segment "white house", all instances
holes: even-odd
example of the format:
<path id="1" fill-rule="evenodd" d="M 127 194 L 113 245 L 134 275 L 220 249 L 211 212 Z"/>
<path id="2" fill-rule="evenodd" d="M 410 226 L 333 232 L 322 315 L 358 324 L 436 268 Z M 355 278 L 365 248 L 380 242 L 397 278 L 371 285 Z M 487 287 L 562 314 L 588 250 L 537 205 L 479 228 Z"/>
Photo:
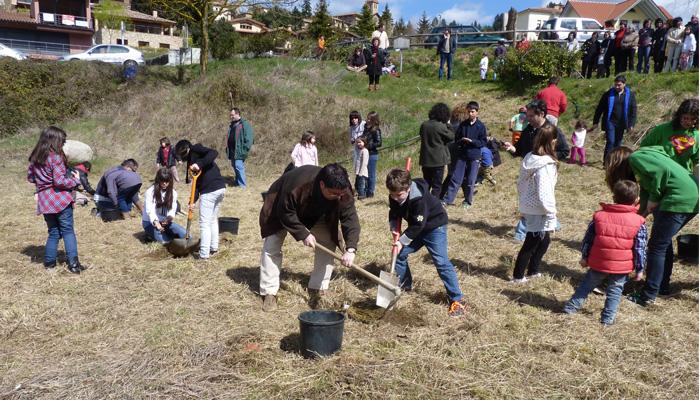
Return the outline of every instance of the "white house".
<path id="1" fill-rule="evenodd" d="M 533 30 L 538 29 L 543 26 L 545 21 L 560 15 L 562 8 L 557 7 L 555 8 L 529 8 L 517 13 L 516 24 L 516 30 Z M 537 33 L 533 32 L 528 32 L 527 35 L 528 40 L 532 41 L 537 39 Z"/>

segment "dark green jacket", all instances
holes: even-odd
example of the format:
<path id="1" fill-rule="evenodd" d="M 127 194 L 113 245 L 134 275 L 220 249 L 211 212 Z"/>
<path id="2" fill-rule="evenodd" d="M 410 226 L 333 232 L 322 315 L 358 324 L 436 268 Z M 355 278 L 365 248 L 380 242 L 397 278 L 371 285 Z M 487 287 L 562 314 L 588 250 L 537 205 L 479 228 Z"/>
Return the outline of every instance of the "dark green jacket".
<path id="1" fill-rule="evenodd" d="M 245 160 L 254 142 L 254 134 L 251 126 L 247 120 L 241 118 L 238 123 L 231 123 L 227 135 L 227 155 L 229 160 Z"/>
<path id="2" fill-rule="evenodd" d="M 450 154 L 447 145 L 454 141 L 455 135 L 451 128 L 448 124 L 433 120 L 429 120 L 422 123 L 419 131 L 421 142 L 419 164 L 423 167 L 441 167 L 450 163 Z"/>

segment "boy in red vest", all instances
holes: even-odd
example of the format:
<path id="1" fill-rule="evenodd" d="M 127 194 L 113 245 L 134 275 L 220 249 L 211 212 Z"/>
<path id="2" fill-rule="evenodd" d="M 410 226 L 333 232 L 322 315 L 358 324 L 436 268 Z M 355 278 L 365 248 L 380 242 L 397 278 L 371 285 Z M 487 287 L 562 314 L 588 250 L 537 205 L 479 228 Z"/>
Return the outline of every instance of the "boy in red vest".
<path id="1" fill-rule="evenodd" d="M 562 311 L 568 314 L 576 313 L 583 305 L 588 295 L 603 282 L 607 283 L 605 304 L 601 314 L 601 322 L 605 327 L 613 324 L 619 305 L 623 289 L 629 273 L 634 272 L 634 280 L 640 280 L 645 263 L 646 253 L 647 231 L 644 218 L 638 214 L 639 190 L 637 183 L 627 180 L 620 180 L 613 186 L 613 197 L 615 204 L 601 204 L 602 209 L 594 213 L 593 220 L 589 225 L 582 244 L 582 257 L 580 261 L 581 266 L 590 268 L 585 277 L 569 301 L 565 305 Z"/>

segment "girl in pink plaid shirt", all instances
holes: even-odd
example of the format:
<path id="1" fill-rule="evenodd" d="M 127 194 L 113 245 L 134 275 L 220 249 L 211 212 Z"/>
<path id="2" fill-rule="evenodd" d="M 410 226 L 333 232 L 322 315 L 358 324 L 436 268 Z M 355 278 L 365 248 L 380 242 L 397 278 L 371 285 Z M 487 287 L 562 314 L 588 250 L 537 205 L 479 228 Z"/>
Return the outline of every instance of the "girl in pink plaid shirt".
<path id="1" fill-rule="evenodd" d="M 63 146 L 66 140 L 66 133 L 58 127 L 50 126 L 41 132 L 41 135 L 29 158 L 30 164 L 28 168 L 27 179 L 36 186 L 35 196 L 37 205 L 37 214 L 42 214 L 48 228 L 48 236 L 45 247 L 44 264 L 45 268 L 50 269 L 56 266 L 58 242 L 63 238 L 68 262 L 68 269 L 71 273 L 78 274 L 84 269 L 79 262 L 77 248 L 77 241 L 73 227 L 73 201 L 72 192 L 80 182 L 77 170 L 67 175 L 66 158 L 63 152 Z"/>

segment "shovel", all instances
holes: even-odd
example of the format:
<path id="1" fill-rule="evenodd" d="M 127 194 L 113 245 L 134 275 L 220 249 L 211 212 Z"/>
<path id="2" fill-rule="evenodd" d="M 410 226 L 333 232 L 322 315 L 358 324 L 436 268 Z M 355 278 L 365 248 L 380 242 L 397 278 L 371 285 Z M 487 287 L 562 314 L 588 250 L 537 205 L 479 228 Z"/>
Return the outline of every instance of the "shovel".
<path id="1" fill-rule="evenodd" d="M 195 248 L 199 246 L 200 242 L 199 240 L 193 240 L 190 234 L 191 223 L 193 216 L 193 211 L 188 207 L 187 221 L 185 238 L 178 238 L 174 239 L 166 245 L 167 250 L 176 257 L 184 257 L 191 253 Z M 195 191 L 197 179 L 201 173 L 201 170 L 192 173 L 191 191 L 188 205 L 193 205 L 194 203 Z"/>
<path id="2" fill-rule="evenodd" d="M 395 286 L 399 286 L 399 279 L 395 272 L 395 266 L 398 254 L 398 248 L 396 245 L 399 239 L 401 228 L 401 218 L 399 217 L 396 222 L 396 229 L 393 233 L 393 240 L 391 266 L 389 272 L 382 270 L 380 273 L 380 278 L 385 281 L 390 283 Z M 384 302 L 388 294 L 386 288 L 378 285 L 378 292 L 376 305 L 380 307 L 387 308 L 389 305 Z M 410 172 L 411 164 L 411 159 L 409 156 L 406 160 L 405 170 Z"/>
<path id="3" fill-rule="evenodd" d="M 384 291 L 378 291 L 377 305 L 388 310 L 394 306 L 402 294 L 401 289 L 396 285 L 386 281 L 359 267 L 352 263 L 349 268 L 366 278 L 378 284 Z M 315 247 L 330 255 L 341 262 L 343 259 L 334 252 L 320 244 L 316 242 Z"/>

